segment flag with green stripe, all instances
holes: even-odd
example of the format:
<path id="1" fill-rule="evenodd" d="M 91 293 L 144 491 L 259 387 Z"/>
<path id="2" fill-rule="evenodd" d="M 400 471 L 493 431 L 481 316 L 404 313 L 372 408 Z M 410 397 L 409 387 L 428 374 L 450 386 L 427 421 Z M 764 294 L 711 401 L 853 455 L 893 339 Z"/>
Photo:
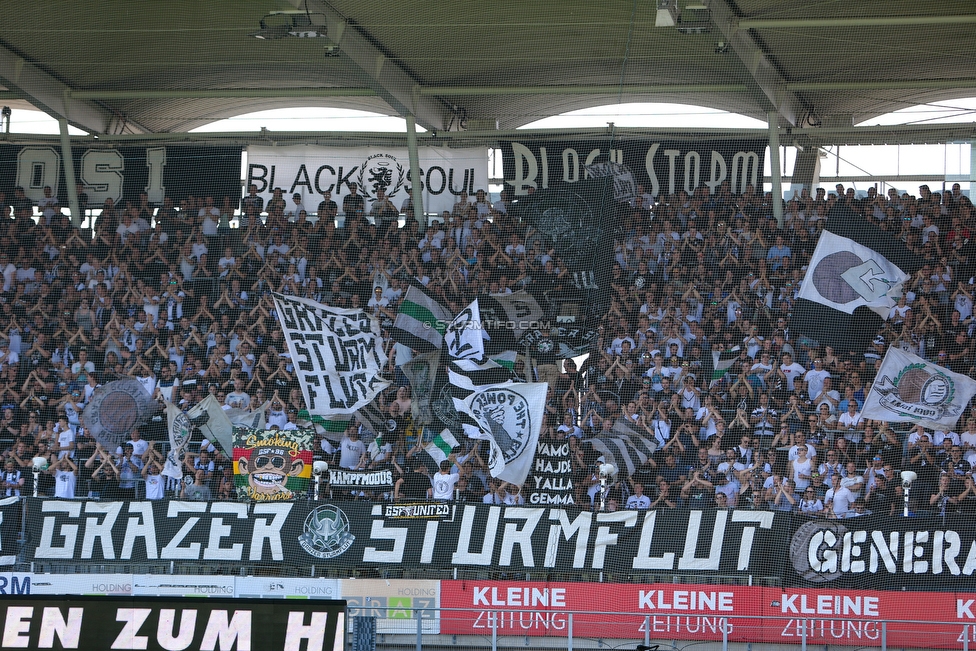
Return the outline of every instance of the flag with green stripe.
<path id="1" fill-rule="evenodd" d="M 330 440 L 336 442 L 340 441 L 349 424 L 351 419 L 346 416 L 341 416 L 330 419 L 327 419 L 319 415 L 310 415 L 306 409 L 300 410 L 296 419 L 296 424 L 300 427 L 314 429 L 317 434 L 321 434 Z"/>
<path id="2" fill-rule="evenodd" d="M 432 348 L 440 349 L 443 345 L 443 337 L 447 326 L 453 318 L 448 310 L 415 287 L 409 286 L 405 295 L 390 334 L 394 340 L 424 353 Z"/>
<path id="3" fill-rule="evenodd" d="M 424 446 L 425 451 L 431 456 L 438 465 L 443 461 L 447 459 L 453 449 L 458 445 L 458 442 L 449 429 L 445 429 L 438 434 L 436 434 L 432 440 Z"/>

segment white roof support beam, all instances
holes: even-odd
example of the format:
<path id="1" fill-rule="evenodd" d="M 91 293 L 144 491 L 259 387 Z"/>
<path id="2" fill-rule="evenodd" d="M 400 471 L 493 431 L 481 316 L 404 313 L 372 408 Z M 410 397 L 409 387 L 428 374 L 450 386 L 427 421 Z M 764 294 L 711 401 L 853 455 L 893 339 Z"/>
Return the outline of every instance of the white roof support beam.
<path id="1" fill-rule="evenodd" d="M 760 97 L 770 110 L 775 111 L 791 125 L 797 126 L 797 122 L 808 110 L 808 106 L 796 95 L 786 89 L 786 81 L 779 72 L 753 37 L 745 30 L 739 28 L 738 19 L 726 0 L 705 0 L 711 15 L 711 20 L 722 33 L 726 41 L 751 76 Z"/>
<path id="2" fill-rule="evenodd" d="M 339 55 L 363 71 L 364 82 L 381 98 L 402 116 L 413 115 L 417 123 L 429 130 L 444 131 L 448 124 L 451 112 L 446 104 L 440 100 L 420 94 L 420 82 L 388 57 L 354 26 L 348 24 L 347 20 L 327 3 L 320 0 L 308 0 L 307 4 L 298 0 L 287 0 L 293 5 L 307 10 L 311 15 L 322 14 L 326 17 L 327 38 L 338 47 Z"/>
<path id="3" fill-rule="evenodd" d="M 94 102 L 72 98 L 70 88 L 62 82 L 7 48 L 0 47 L 0 82 L 23 99 L 29 101 L 32 105 L 57 119 L 65 119 L 74 126 L 93 133 L 102 134 L 110 133 L 119 123 L 119 117 Z M 127 126 L 132 133 L 146 133 L 147 129 L 128 121 Z"/>

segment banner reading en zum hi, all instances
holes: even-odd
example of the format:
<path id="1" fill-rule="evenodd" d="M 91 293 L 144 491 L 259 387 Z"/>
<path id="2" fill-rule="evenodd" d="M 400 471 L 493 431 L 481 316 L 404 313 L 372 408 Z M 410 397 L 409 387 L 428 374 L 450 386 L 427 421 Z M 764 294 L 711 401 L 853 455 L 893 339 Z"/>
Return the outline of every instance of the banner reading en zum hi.
<path id="1" fill-rule="evenodd" d="M 441 634 L 490 636 L 494 627 L 499 635 L 568 637 L 569 633 L 569 612 L 573 611 L 572 634 L 575 638 L 627 639 L 674 640 L 721 641 L 725 629 L 731 642 L 802 644 L 805 630 L 808 644 L 877 647 L 882 641 L 882 620 L 886 620 L 887 645 L 917 648 L 962 648 L 967 623 L 970 644 L 976 640 L 976 593 L 912 593 L 854 590 L 824 590 L 696 584 L 633 584 L 479 581 L 441 581 L 441 607 L 458 610 L 441 619 Z"/>
<path id="2" fill-rule="evenodd" d="M 408 198 L 411 186 L 407 148 L 345 148 L 299 145 L 287 147 L 248 146 L 248 166 L 244 173 L 248 185 L 255 184 L 258 192 L 267 202 L 275 188 L 281 188 L 290 206 L 294 192 L 302 194 L 306 209 L 310 213 L 316 210 L 324 192 L 330 191 L 342 215 L 343 199 L 350 193 L 349 184 L 357 183 L 359 195 L 364 197 L 367 215 L 380 187 L 399 210 Z M 418 154 L 421 170 L 424 210 L 429 214 L 452 209 L 462 191 L 472 195 L 479 189 L 488 190 L 487 150 L 483 148 L 449 149 L 451 148 L 419 148 Z"/>
<path id="3" fill-rule="evenodd" d="M 223 197 L 228 196 L 235 205 L 240 198 L 240 147 L 219 147 L 171 144 L 157 147 L 72 147 L 76 180 L 83 185 L 91 208 L 100 208 L 106 199 L 110 198 L 117 203 L 128 198 L 138 205 L 139 194 L 146 191 L 150 204 L 159 205 L 167 195 L 177 204 L 189 195 L 214 197 L 216 205 L 222 205 Z M 41 145 L 20 146 L 0 145 L 0 191 L 6 192 L 8 200 L 12 198 L 11 189 L 18 185 L 23 187 L 27 196 L 35 202 L 44 197 L 44 186 L 50 186 L 63 209 L 69 205 L 62 164 L 62 151 L 59 146 Z"/>
<path id="4" fill-rule="evenodd" d="M 765 149 L 768 143 L 765 139 L 685 140 L 607 140 L 569 141 L 523 140 L 501 142 L 506 187 L 512 190 L 515 199 L 529 195 L 529 189 L 544 190 L 564 182 L 574 183 L 587 178 L 583 167 L 596 163 L 612 162 L 626 165 L 634 175 L 635 181 L 653 196 L 669 195 L 684 190 L 690 194 L 701 186 L 712 195 L 721 184 L 727 181 L 733 194 L 741 194 L 748 183 L 760 191 L 763 175 Z"/>

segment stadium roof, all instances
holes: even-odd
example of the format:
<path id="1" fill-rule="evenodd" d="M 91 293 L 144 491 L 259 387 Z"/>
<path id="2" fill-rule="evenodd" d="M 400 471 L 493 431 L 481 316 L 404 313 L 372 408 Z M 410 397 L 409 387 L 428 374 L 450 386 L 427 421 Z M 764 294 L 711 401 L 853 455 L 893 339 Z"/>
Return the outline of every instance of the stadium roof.
<path id="1" fill-rule="evenodd" d="M 87 131 L 104 134 L 182 132 L 215 120 L 266 109 L 296 106 L 334 106 L 416 117 L 419 124 L 434 130 L 515 128 L 544 117 L 576 109 L 619 102 L 658 101 L 710 106 L 766 120 L 767 112 L 779 113 L 783 126 L 842 127 L 918 103 L 976 95 L 976 7 L 970 0 L 823 2 L 804 0 L 653 0 L 617 1 L 544 0 L 483 2 L 364 2 L 360 0 L 214 0 L 204 2 L 156 3 L 125 0 L 67 1 L 53 5 L 23 0 L 4 2 L 4 28 L 0 36 L 0 82 L 4 104 L 19 106 L 26 102 Z M 263 18 L 268 35 L 315 32 L 318 38 L 252 38 Z M 674 26 L 655 26 L 667 20 L 669 1 L 682 22 Z"/>

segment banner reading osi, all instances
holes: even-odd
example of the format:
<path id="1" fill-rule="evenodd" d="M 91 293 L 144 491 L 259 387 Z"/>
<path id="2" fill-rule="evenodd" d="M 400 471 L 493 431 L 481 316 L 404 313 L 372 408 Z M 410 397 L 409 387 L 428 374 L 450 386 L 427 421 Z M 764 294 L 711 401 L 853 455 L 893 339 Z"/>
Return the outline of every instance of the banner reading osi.
<path id="1" fill-rule="evenodd" d="M 365 199 L 367 214 L 379 188 L 385 189 L 386 194 L 399 210 L 408 197 L 411 187 L 409 158 L 406 148 L 339 148 L 300 145 L 289 147 L 248 146 L 247 184 L 256 184 L 258 192 L 266 201 L 272 197 L 273 188 L 280 187 L 290 203 L 292 194 L 302 193 L 307 211 L 314 212 L 323 192 L 329 191 L 342 214 L 343 199 L 350 193 L 349 184 L 357 183 L 359 195 Z M 477 189 L 488 189 L 487 150 L 482 148 L 453 149 L 428 147 L 419 149 L 424 209 L 428 213 L 452 210 L 461 192 L 473 195 Z"/>

